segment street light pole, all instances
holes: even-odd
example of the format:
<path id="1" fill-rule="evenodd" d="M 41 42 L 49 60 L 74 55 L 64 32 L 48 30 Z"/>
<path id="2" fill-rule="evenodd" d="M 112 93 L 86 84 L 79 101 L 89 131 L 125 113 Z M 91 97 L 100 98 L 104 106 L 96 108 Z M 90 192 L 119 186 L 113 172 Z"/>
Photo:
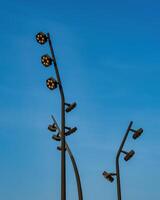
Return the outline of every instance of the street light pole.
<path id="1" fill-rule="evenodd" d="M 116 159 L 116 173 L 109 173 L 105 171 L 104 170 L 103 175 L 108 181 L 113 182 L 114 180 L 113 176 L 116 176 L 117 182 L 117 196 L 118 200 L 121 200 L 122 199 L 121 190 L 121 186 L 120 173 L 119 160 L 121 153 L 125 154 L 124 160 L 127 161 L 136 153 L 132 150 L 128 152 L 123 150 L 124 145 L 126 141 L 130 131 L 133 132 L 133 139 L 137 139 L 143 132 L 143 129 L 142 128 L 135 130 L 131 128 L 133 124 L 132 120 L 129 124 L 124 136 L 121 143 L 119 148 L 117 152 Z"/>
<path id="2" fill-rule="evenodd" d="M 42 63 L 46 68 L 52 65 L 52 63 L 53 63 L 56 75 L 56 80 L 52 77 L 46 80 L 46 84 L 49 89 L 52 90 L 56 89 L 58 87 L 60 93 L 61 101 L 61 127 L 60 129 L 54 117 L 52 116 L 54 122 L 53 124 L 48 126 L 49 131 L 55 132 L 58 131 L 58 135 L 53 135 L 52 138 L 53 139 L 57 141 L 61 141 L 61 146 L 56 148 L 61 151 L 61 200 L 66 200 L 66 151 L 68 153 L 72 163 L 76 179 L 77 184 L 78 196 L 79 200 L 83 200 L 83 196 L 82 191 L 80 176 L 78 170 L 76 162 L 69 146 L 66 142 L 65 137 L 70 135 L 76 131 L 77 129 L 76 127 L 72 128 L 65 125 L 65 112 L 69 112 L 75 108 L 76 106 L 76 102 L 75 102 L 71 104 L 65 102 L 65 97 L 61 81 L 57 63 L 56 60 L 52 44 L 49 33 L 46 34 L 42 32 L 40 32 L 36 35 L 36 39 L 38 43 L 42 45 L 46 43 L 48 41 L 51 54 L 51 58 L 48 54 L 46 54 L 41 57 L 41 61 Z"/>
<path id="3" fill-rule="evenodd" d="M 133 123 L 132 121 L 131 121 L 127 129 L 123 139 L 119 148 L 118 153 L 117 151 L 116 162 L 116 169 L 117 183 L 117 194 L 118 200 L 121 200 L 121 189 L 120 174 L 119 161 L 120 155 L 122 151 L 123 147 L 128 136 L 130 130 Z"/>
<path id="4" fill-rule="evenodd" d="M 50 37 L 50 35 L 48 32 L 47 37 L 48 35 L 48 40 L 51 53 L 52 54 L 52 58 L 54 65 L 57 79 L 60 93 L 61 99 L 61 200 L 66 200 L 66 161 L 65 144 L 65 98 L 63 88 L 61 82 L 61 81 L 57 64 L 55 57 L 55 56 L 52 44 Z"/>

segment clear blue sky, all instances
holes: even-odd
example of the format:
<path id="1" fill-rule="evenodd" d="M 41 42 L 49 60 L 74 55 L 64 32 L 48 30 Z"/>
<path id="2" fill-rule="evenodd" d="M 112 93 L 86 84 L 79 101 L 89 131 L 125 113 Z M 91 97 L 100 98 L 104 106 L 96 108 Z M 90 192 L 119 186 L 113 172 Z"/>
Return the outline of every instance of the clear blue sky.
<path id="1" fill-rule="evenodd" d="M 0 12 L 0 36 L 1 40 L 0 49 L 1 60 L 0 77 L 0 90 L 1 94 L 0 105 L 0 199 L 7 200 L 43 200 L 60 199 L 60 155 L 56 148 L 56 143 L 51 140 L 51 136 L 47 129 L 48 124 L 52 121 L 50 115 L 54 114 L 59 120 L 59 98 L 58 91 L 50 92 L 45 86 L 45 80 L 53 74 L 53 69 L 45 69 L 40 62 L 40 55 L 50 52 L 48 46 L 40 46 L 35 41 L 35 34 L 40 31 L 50 32 L 54 41 L 54 46 L 65 91 L 68 102 L 77 101 L 78 105 L 77 109 L 67 116 L 67 122 L 69 126 L 78 126 L 78 131 L 75 135 L 68 138 L 68 142 L 75 155 L 81 175 L 84 194 L 84 200 L 116 200 L 116 185 L 108 183 L 101 175 L 104 170 L 115 171 L 115 156 L 118 146 L 129 121 L 133 119 L 135 128 L 143 127 L 145 131 L 143 136 L 134 142 L 130 136 L 126 145 L 126 150 L 134 149 L 137 153 L 129 163 L 121 162 L 121 169 L 123 200 L 160 200 L 159 182 L 160 176 L 159 170 L 160 162 L 160 71 L 160 2 L 154 0 L 114 1 L 56 1 L 52 0 L 27 1 L 13 0 L 11 1 L 1 1 Z M 72 167 L 67 156 L 67 176 L 68 184 L 67 193 L 68 199 L 77 200 L 75 179 L 72 171 Z"/>

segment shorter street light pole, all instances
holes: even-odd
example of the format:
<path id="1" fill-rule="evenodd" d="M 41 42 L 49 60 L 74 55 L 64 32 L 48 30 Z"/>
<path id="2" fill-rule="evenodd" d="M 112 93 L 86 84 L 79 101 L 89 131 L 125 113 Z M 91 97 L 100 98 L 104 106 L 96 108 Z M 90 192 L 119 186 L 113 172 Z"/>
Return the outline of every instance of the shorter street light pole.
<path id="1" fill-rule="evenodd" d="M 121 144 L 117 153 L 116 160 L 116 168 L 117 182 L 117 192 L 118 200 L 121 200 L 121 188 L 120 175 L 119 162 L 120 154 L 123 153 L 122 150 L 127 138 L 131 127 L 133 123 L 134 122 L 130 122 L 130 123 L 125 134 Z"/>
<path id="2" fill-rule="evenodd" d="M 131 128 L 133 124 L 132 120 L 129 124 L 129 125 L 123 138 L 120 146 L 117 152 L 116 159 L 116 173 L 109 173 L 105 171 L 104 170 L 103 175 L 108 181 L 113 182 L 114 180 L 114 178 L 112 177 L 116 176 L 117 180 L 117 196 L 118 200 L 121 200 L 122 198 L 121 192 L 121 188 L 120 173 L 119 160 L 121 153 L 125 154 L 124 159 L 126 161 L 130 160 L 134 155 L 136 153 L 132 150 L 128 152 L 123 150 L 124 145 L 128 137 L 129 133 L 129 132 L 133 132 L 133 139 L 137 139 L 143 132 L 143 129 L 141 128 L 137 130 L 135 130 Z"/>

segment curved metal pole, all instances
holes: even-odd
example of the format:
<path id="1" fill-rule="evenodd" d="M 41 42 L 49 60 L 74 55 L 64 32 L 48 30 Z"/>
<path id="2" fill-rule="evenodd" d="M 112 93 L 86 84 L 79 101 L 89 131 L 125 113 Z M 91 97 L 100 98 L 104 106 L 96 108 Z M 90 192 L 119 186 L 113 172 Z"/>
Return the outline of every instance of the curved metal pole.
<path id="1" fill-rule="evenodd" d="M 65 98 L 63 88 L 62 86 L 60 77 L 56 60 L 50 37 L 50 36 L 49 32 L 47 35 L 48 37 L 49 45 L 52 56 L 52 58 L 54 65 L 55 70 L 58 83 L 61 99 L 61 200 L 66 200 L 66 161 L 65 144 Z"/>
<path id="2" fill-rule="evenodd" d="M 116 160 L 116 168 L 117 182 L 117 194 L 118 200 L 121 200 L 121 188 L 120 175 L 119 160 L 120 155 L 122 151 L 123 147 L 128 136 L 130 130 L 133 123 L 132 120 L 129 124 L 129 125 L 124 136 L 121 144 L 117 153 Z"/>
<path id="3" fill-rule="evenodd" d="M 73 166 L 76 179 L 78 192 L 78 196 L 79 200 L 83 200 L 83 196 L 81 182 L 79 173 L 77 165 L 73 155 L 70 149 L 68 144 L 66 142 L 66 149 L 68 153 L 72 163 L 72 167 Z M 52 116 L 53 120 L 56 125 L 56 126 L 58 130 L 60 134 L 61 132 L 61 131 L 55 118 L 53 117 L 55 116 Z"/>
<path id="4" fill-rule="evenodd" d="M 66 149 L 69 155 L 73 166 L 76 179 L 77 184 L 78 194 L 79 200 L 83 200 L 83 197 L 82 190 L 80 177 L 76 163 L 76 162 L 72 153 L 67 143 L 66 144 Z"/>

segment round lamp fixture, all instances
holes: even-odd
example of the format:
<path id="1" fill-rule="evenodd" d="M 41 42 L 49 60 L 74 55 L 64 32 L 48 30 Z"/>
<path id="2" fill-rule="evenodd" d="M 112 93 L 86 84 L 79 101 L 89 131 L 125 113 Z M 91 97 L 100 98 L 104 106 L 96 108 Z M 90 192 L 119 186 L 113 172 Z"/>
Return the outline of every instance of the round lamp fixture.
<path id="1" fill-rule="evenodd" d="M 46 67 L 48 67 L 52 64 L 52 60 L 50 56 L 46 54 L 47 55 L 43 55 L 41 58 L 41 60 L 42 64 Z"/>
<path id="2" fill-rule="evenodd" d="M 47 41 L 47 37 L 45 33 L 41 32 L 40 32 L 36 35 L 36 39 L 38 43 L 42 45 L 46 43 Z"/>
<path id="3" fill-rule="evenodd" d="M 54 78 L 50 77 L 52 78 L 47 79 L 46 82 L 47 87 L 51 90 L 53 90 L 57 88 L 57 82 Z"/>

